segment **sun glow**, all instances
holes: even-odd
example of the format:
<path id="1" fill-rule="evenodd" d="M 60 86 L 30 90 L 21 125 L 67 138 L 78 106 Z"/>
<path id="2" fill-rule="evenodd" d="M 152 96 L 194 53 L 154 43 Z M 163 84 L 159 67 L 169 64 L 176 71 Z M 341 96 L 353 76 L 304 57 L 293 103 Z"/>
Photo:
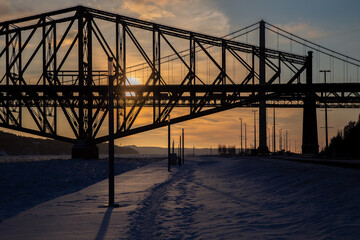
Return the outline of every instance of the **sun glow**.
<path id="1" fill-rule="evenodd" d="M 140 85 L 141 83 L 139 79 L 132 77 L 127 77 L 127 80 L 125 84 L 126 85 L 132 86 L 133 85 Z M 135 96 L 135 92 L 126 92 L 126 96 Z"/>

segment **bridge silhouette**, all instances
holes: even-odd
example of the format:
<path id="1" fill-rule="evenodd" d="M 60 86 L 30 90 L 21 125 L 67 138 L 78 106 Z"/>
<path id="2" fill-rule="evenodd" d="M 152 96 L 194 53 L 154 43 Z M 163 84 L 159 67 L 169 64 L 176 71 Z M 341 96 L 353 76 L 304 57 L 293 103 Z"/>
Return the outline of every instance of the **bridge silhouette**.
<path id="1" fill-rule="evenodd" d="M 316 108 L 358 108 L 360 104 L 360 87 L 358 73 L 360 61 L 306 40 L 268 23 L 261 21 L 223 37 L 216 37 L 81 6 L 69 8 L 0 23 L 0 41 L 4 45 L 0 49 L 0 127 L 73 143 L 73 157 L 95 158 L 99 156 L 96 144 L 108 141 L 110 133 L 116 139 L 215 113 L 239 107 L 259 107 L 259 152 L 268 153 L 266 126 L 266 109 L 270 107 L 303 108 L 303 123 L 302 152 L 314 154 L 319 152 Z M 322 83 L 319 71 L 323 66 L 319 63 L 325 59 L 332 72 L 328 83 Z M 106 126 L 105 121 L 109 117 L 116 120 L 109 134 L 98 134 Z M 288 51 L 278 48 L 287 40 L 290 46 Z M 71 136 L 65 133 L 64 128 L 71 129 Z M 276 38 L 271 44 L 271 36 Z M 246 36 L 246 41 L 238 40 Z M 141 118 L 146 120 L 138 123 Z"/>

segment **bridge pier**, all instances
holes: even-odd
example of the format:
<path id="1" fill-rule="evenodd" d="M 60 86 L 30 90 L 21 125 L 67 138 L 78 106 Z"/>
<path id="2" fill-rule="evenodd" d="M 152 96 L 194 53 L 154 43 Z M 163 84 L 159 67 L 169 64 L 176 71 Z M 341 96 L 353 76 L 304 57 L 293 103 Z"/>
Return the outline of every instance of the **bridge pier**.
<path id="1" fill-rule="evenodd" d="M 314 94 L 311 90 L 312 82 L 312 54 L 311 50 L 308 54 L 306 73 L 306 84 L 310 87 L 308 92 L 304 100 L 303 113 L 303 125 L 302 148 L 302 154 L 318 154 L 319 150 L 318 140 L 317 127 L 316 103 L 315 101 Z"/>
<path id="2" fill-rule="evenodd" d="M 259 145 L 258 152 L 261 154 L 265 154 L 269 153 L 269 150 L 267 144 L 267 138 L 266 125 L 267 127 L 266 118 L 266 101 L 262 100 L 259 103 Z M 266 83 L 266 67 L 265 60 L 266 56 L 265 51 L 265 43 L 266 45 L 265 36 L 265 23 L 262 19 L 260 22 L 260 39 L 259 43 L 260 49 L 259 70 L 260 81 L 260 85 L 265 85 Z M 259 95 L 264 95 L 264 91 L 259 91 Z"/>
<path id="3" fill-rule="evenodd" d="M 99 159 L 99 150 L 96 144 L 87 143 L 86 141 L 82 140 L 78 140 L 75 144 L 72 149 L 72 158 L 92 159 Z"/>

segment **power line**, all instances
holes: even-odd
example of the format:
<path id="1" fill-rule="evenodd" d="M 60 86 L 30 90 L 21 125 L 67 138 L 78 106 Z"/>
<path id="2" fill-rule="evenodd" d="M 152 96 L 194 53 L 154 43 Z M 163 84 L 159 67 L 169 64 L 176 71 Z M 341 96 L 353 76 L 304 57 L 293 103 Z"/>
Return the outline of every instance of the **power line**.
<path id="1" fill-rule="evenodd" d="M 338 52 L 322 46 L 311 41 L 305 39 L 289 32 L 266 22 L 266 24 L 278 30 L 278 32 L 277 32 L 270 28 L 266 27 L 268 30 L 273 32 L 274 33 L 291 40 L 299 44 L 307 47 L 319 52 L 323 53 L 323 54 L 331 56 L 332 55 L 321 50 L 314 48 L 317 47 L 323 49 L 327 51 L 345 58 L 347 58 L 345 59 L 336 56 L 332 56 L 335 58 L 339 60 L 344 61 L 356 66 L 360 66 L 360 60 L 354 58 Z M 280 33 L 279 31 L 283 32 L 291 36 L 289 37 L 285 35 Z M 349 59 L 359 63 L 359 64 L 351 62 L 347 60 L 346 59 Z M 307 44 L 305 44 L 308 43 L 316 47 L 313 47 Z M 294 39 L 292 37 L 296 37 L 295 38 L 299 39 L 299 40 Z M 300 40 L 304 42 L 306 43 L 304 43 L 303 43 L 299 41 Z"/>

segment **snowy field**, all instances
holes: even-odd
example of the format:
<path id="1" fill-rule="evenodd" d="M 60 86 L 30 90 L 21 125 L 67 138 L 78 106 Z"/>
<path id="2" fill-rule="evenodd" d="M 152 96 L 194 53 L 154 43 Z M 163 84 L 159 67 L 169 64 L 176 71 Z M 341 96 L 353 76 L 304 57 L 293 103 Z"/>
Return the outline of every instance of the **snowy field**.
<path id="1" fill-rule="evenodd" d="M 55 198 L 63 195 L 78 191 L 88 186 L 105 179 L 108 177 L 108 162 L 106 158 L 98 160 L 84 160 L 76 159 L 72 160 L 70 156 L 0 156 L 0 222 L 38 204 Z M 115 162 L 115 174 L 119 174 L 137 168 L 154 161 L 164 160 L 161 158 L 149 158 L 144 156 L 134 155 L 117 155 Z"/>
<path id="2" fill-rule="evenodd" d="M 347 169 L 264 158 L 222 158 L 213 156 L 205 157 L 187 158 L 184 166 L 173 168 L 172 173 L 167 173 L 166 161 L 156 162 L 116 176 L 116 200 L 122 207 L 113 209 L 97 208 L 107 200 L 107 181 L 102 181 L 72 194 L 62 196 L 34 207 L 0 223 L 0 239 L 217 239 L 360 239 L 360 170 Z M 4 198 L 4 178 L 1 174 L 1 197 Z M 78 181 L 74 175 L 63 177 L 73 183 Z M 7 205 L 2 203 L 1 208 L 3 216 L 7 214 Z M 3 165 L 0 172 L 15 171 L 16 166 L 3 171 Z M 15 192 L 19 192 L 17 185 L 11 185 Z M 28 190 L 24 187 L 21 194 L 26 195 Z M 23 176 L 31 182 L 35 174 L 30 177 Z M 44 195 L 44 190 L 36 193 Z M 53 174 L 54 179 L 60 177 Z"/>

